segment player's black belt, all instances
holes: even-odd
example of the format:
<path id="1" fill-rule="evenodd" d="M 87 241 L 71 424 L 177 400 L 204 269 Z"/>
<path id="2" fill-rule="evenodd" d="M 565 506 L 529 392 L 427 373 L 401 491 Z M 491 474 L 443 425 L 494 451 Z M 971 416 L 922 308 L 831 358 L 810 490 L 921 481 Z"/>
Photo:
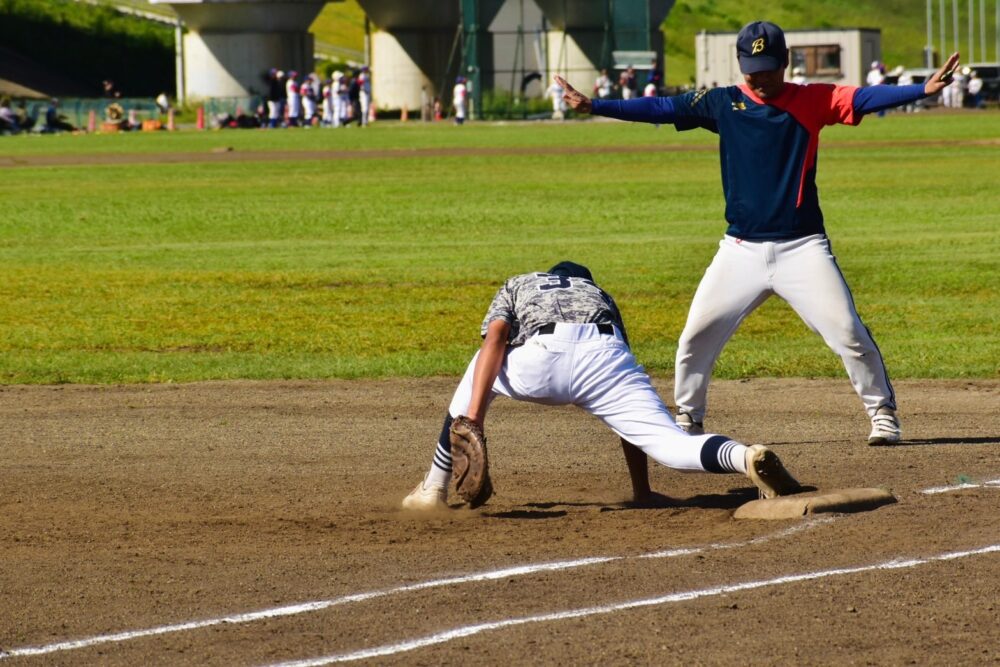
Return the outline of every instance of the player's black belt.
<path id="1" fill-rule="evenodd" d="M 554 333 L 557 323 L 547 323 L 536 329 L 535 334 L 550 334 Z M 615 335 L 615 329 L 613 325 L 605 323 L 596 324 L 599 332 L 599 333 L 605 335 Z"/>

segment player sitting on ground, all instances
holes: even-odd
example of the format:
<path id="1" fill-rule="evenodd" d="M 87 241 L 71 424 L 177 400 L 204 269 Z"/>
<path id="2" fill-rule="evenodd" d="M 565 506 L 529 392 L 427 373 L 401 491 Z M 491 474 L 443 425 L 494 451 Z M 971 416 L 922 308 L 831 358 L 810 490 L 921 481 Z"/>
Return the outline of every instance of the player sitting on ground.
<path id="1" fill-rule="evenodd" d="M 664 499 L 649 489 L 646 455 L 669 468 L 685 471 L 746 474 L 765 498 L 772 498 L 801 490 L 774 452 L 761 445 L 747 446 L 726 436 L 712 434 L 690 435 L 678 428 L 644 371 L 631 352 L 620 312 L 612 297 L 596 285 L 587 267 L 564 261 L 547 271 L 509 277 L 494 298 L 481 327 L 482 343 L 454 394 L 428 474 L 403 501 L 404 510 L 447 509 L 448 484 L 452 473 L 452 453 L 448 433 L 453 420 L 463 414 L 481 428 L 490 402 L 498 395 L 549 405 L 576 405 L 599 418 L 621 437 L 637 504 L 652 504 Z"/>

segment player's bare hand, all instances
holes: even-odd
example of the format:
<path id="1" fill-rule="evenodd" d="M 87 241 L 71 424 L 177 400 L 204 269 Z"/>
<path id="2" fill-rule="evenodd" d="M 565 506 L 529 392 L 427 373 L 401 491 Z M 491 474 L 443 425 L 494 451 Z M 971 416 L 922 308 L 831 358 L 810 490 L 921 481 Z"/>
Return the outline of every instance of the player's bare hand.
<path id="1" fill-rule="evenodd" d="M 562 87 L 564 91 L 563 98 L 567 105 L 575 111 L 589 114 L 592 108 L 591 101 L 592 100 L 571 86 L 565 79 L 558 75 L 554 75 L 554 79 L 558 85 Z"/>
<path id="2" fill-rule="evenodd" d="M 669 497 L 654 491 L 649 491 L 645 493 L 635 495 L 632 501 L 626 503 L 626 506 L 632 508 L 645 508 L 649 509 L 675 507 L 677 506 L 677 502 Z"/>
<path id="3" fill-rule="evenodd" d="M 960 58 L 959 52 L 954 52 L 948 59 L 943 66 L 928 79 L 925 84 L 924 89 L 925 94 L 929 96 L 939 92 L 952 82 L 954 72 L 958 69 Z"/>

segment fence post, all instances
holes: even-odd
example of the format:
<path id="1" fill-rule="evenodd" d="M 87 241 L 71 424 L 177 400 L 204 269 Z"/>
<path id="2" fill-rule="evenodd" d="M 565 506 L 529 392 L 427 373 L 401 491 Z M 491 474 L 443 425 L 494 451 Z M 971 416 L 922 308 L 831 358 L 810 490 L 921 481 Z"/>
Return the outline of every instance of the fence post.
<path id="1" fill-rule="evenodd" d="M 169 108 L 167 115 L 167 127 L 168 131 L 175 131 L 175 112 L 173 108 Z"/>
<path id="2" fill-rule="evenodd" d="M 205 113 L 204 106 L 199 106 L 197 110 L 196 121 L 196 128 L 199 130 L 205 130 Z"/>
<path id="3" fill-rule="evenodd" d="M 96 129 L 96 114 L 95 110 L 91 109 L 88 114 L 87 131 L 89 133 L 94 133 Z"/>

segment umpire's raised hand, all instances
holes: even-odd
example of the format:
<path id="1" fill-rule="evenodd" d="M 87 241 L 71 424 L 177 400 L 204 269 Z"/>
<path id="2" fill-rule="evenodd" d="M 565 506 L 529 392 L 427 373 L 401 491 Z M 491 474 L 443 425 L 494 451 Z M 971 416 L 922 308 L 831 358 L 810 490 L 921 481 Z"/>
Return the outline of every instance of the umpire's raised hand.
<path id="1" fill-rule="evenodd" d="M 954 73 L 958 67 L 960 57 L 958 52 L 954 52 L 948 59 L 942 67 L 930 77 L 926 81 L 924 89 L 925 95 L 930 96 L 939 92 L 952 82 Z"/>
<path id="2" fill-rule="evenodd" d="M 575 112 L 590 114 L 592 107 L 590 98 L 581 93 L 571 86 L 565 79 L 558 75 L 554 75 L 554 81 L 564 89 L 563 99 Z"/>

